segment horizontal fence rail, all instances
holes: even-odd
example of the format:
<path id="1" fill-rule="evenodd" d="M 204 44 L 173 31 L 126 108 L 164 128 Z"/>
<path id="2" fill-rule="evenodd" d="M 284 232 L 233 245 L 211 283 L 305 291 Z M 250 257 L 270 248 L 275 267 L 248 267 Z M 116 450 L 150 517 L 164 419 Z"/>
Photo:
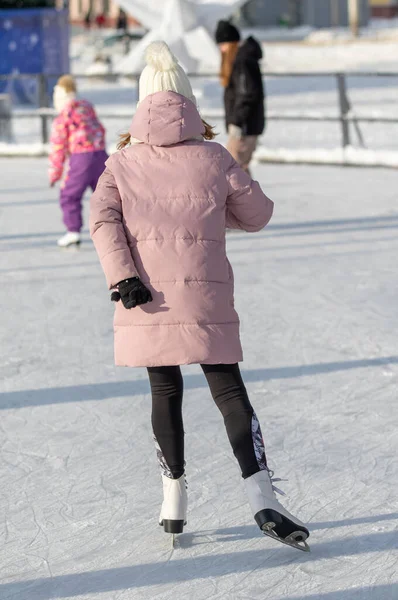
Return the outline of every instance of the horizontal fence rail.
<path id="1" fill-rule="evenodd" d="M 306 112 L 294 113 L 279 113 L 271 111 L 267 111 L 267 120 L 278 121 L 299 121 L 303 120 L 307 121 L 324 122 L 340 122 L 341 118 L 339 115 L 332 116 L 327 114 Z M 381 115 L 364 115 L 352 116 L 348 115 L 344 118 L 349 122 L 361 122 L 374 123 L 378 122 L 383 123 L 398 123 L 398 117 L 387 116 Z M 19 119 L 39 117 L 53 119 L 57 113 L 52 109 L 23 110 L 23 109 L 12 116 Z M 120 111 L 118 113 L 96 110 L 97 115 L 103 119 L 109 119 L 120 120 L 131 119 L 134 111 L 134 105 L 133 110 L 125 113 Z M 221 110 L 205 109 L 201 110 L 202 118 L 219 119 L 224 119 L 224 112 Z"/>
<path id="2" fill-rule="evenodd" d="M 266 71 L 262 70 L 262 76 L 267 77 L 334 77 L 338 75 L 343 75 L 347 77 L 398 77 L 398 71 L 296 71 L 292 72 L 282 71 Z M 73 77 L 80 79 L 129 79 L 137 81 L 142 73 L 125 74 L 121 73 L 113 72 L 101 74 L 73 73 Z M 60 77 L 63 73 L 14 73 L 10 74 L 0 74 L 0 80 L 25 79 L 37 78 L 52 79 Z M 214 72 L 203 72 L 187 73 L 189 78 L 195 79 L 197 78 L 218 79 L 219 73 Z"/>
<path id="3" fill-rule="evenodd" d="M 385 71 L 313 72 L 281 72 L 263 71 L 263 78 L 334 78 L 336 85 L 338 104 L 338 112 L 333 114 L 316 111 L 304 111 L 298 112 L 286 111 L 282 113 L 267 110 L 267 119 L 271 121 L 301 121 L 339 123 L 341 130 L 341 139 L 343 148 L 351 145 L 351 125 L 354 126 L 360 145 L 364 147 L 364 142 L 360 128 L 358 123 L 381 123 L 398 124 L 398 116 L 390 116 L 379 113 L 356 115 L 349 100 L 347 88 L 347 78 L 398 78 L 398 72 Z M 41 143 L 46 144 L 49 140 L 49 123 L 54 117 L 56 113 L 50 107 L 50 99 L 48 93 L 48 82 L 59 77 L 58 73 L 52 74 L 20 74 L 0 75 L 0 81 L 37 80 L 38 104 L 40 108 L 33 110 L 19 110 L 12 113 L 12 119 L 38 118 L 41 122 Z M 120 80 L 127 80 L 137 84 L 140 74 L 130 74 L 110 73 L 108 74 L 74 74 L 75 79 L 116 83 Z M 98 116 L 103 119 L 131 119 L 132 111 L 125 112 L 121 111 L 113 112 L 98 110 Z M 202 111 L 203 117 L 207 119 L 224 119 L 224 113 L 222 109 L 213 109 L 209 108 Z M 218 79 L 218 73 L 192 73 L 188 76 L 193 79 Z"/>

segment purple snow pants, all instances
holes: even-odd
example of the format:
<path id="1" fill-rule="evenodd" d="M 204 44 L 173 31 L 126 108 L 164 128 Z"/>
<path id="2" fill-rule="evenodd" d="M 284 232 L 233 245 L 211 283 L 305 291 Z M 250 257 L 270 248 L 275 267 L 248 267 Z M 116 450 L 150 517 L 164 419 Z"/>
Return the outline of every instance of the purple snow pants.
<path id="1" fill-rule="evenodd" d="M 104 170 L 106 161 L 109 155 L 104 151 L 94 151 L 96 152 L 78 153 L 72 154 L 69 158 L 69 163 L 67 175 L 62 188 L 61 187 L 60 203 L 63 214 L 63 221 L 68 231 L 73 232 L 80 232 L 82 225 L 82 198 L 88 186 L 94 191 L 100 176 Z"/>

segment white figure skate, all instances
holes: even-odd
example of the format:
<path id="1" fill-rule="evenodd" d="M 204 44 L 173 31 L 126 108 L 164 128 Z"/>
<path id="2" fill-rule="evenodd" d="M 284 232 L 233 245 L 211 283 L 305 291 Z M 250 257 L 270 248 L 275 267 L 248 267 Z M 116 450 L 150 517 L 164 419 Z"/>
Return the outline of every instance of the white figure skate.
<path id="1" fill-rule="evenodd" d="M 59 247 L 65 248 L 74 245 L 78 246 L 79 245 L 81 241 L 81 237 L 79 233 L 75 232 L 68 232 L 65 234 L 60 238 L 59 238 L 57 243 Z"/>
<path id="2" fill-rule="evenodd" d="M 163 488 L 163 494 L 164 498 L 159 519 L 159 525 L 163 526 L 165 532 L 172 534 L 172 546 L 174 546 L 175 539 L 175 535 L 183 532 L 183 528 L 186 523 L 188 499 L 187 494 L 185 475 L 183 475 L 178 479 L 172 479 L 162 474 Z"/>
<path id="3" fill-rule="evenodd" d="M 302 522 L 285 509 L 275 496 L 275 489 L 272 483 L 272 479 L 273 473 L 267 469 L 258 472 L 243 481 L 245 486 L 252 512 L 257 523 L 264 534 L 292 547 L 309 553 L 310 549 L 306 541 L 309 536 L 309 531 Z"/>

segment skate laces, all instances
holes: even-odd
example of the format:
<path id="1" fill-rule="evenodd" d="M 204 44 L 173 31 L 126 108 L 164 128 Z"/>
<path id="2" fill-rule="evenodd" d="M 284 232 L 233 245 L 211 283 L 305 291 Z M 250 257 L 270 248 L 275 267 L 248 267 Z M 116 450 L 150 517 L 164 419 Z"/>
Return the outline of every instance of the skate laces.
<path id="1" fill-rule="evenodd" d="M 288 481 L 287 479 L 277 478 L 279 477 L 274 477 L 274 472 L 273 470 L 266 467 L 266 469 L 269 475 L 271 482 L 273 491 L 281 495 L 282 496 L 286 496 L 286 493 L 278 487 L 274 485 L 275 482 L 279 482 Z"/>

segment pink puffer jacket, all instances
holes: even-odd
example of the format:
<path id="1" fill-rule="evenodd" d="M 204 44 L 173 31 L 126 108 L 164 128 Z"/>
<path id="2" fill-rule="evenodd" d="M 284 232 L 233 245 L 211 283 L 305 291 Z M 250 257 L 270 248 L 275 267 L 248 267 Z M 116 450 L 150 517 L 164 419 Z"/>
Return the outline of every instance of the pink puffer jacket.
<path id="1" fill-rule="evenodd" d="M 90 231 L 110 289 L 122 280 L 137 275 L 152 292 L 153 302 L 127 311 L 120 301 L 116 306 L 114 323 L 116 364 L 128 366 L 162 366 L 194 363 L 215 364 L 242 361 L 238 316 L 234 308 L 232 270 L 226 255 L 225 232 L 227 226 L 252 232 L 262 229 L 272 217 L 273 203 L 263 194 L 258 183 L 251 180 L 220 144 L 202 141 L 203 125 L 195 105 L 181 95 L 171 92 L 159 92 L 146 98 L 136 112 L 130 131 L 132 137 L 142 142 L 112 155 L 91 199 Z"/>

